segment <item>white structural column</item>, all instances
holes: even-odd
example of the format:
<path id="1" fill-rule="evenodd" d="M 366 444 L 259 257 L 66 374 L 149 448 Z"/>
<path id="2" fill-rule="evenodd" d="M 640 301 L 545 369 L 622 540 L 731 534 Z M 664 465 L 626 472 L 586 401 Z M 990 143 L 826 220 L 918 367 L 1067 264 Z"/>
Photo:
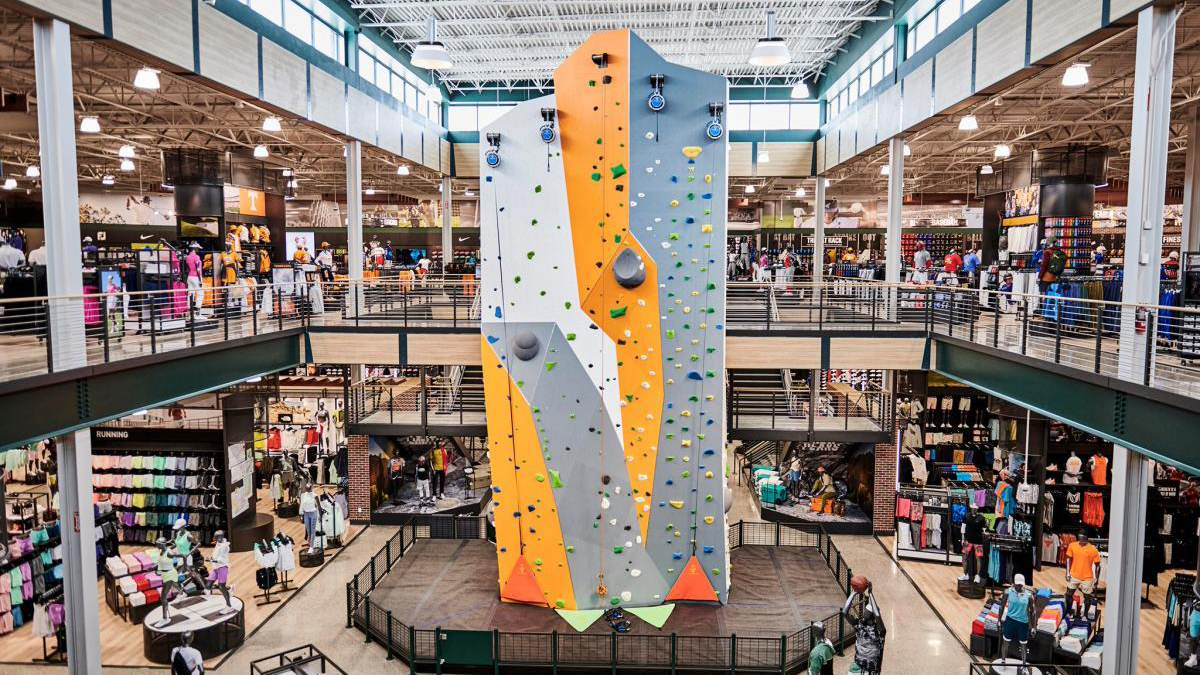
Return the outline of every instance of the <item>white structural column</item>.
<path id="1" fill-rule="evenodd" d="M 1183 208 L 1183 221 L 1181 251 L 1191 251 L 1200 245 L 1200 104 L 1191 104 L 1186 113 L 1187 132 Z"/>
<path id="2" fill-rule="evenodd" d="M 47 258 L 47 280 L 49 296 L 76 296 L 50 303 L 50 340 L 51 358 L 55 371 L 87 366 L 83 317 L 82 278 L 70 34 L 68 24 L 56 20 L 36 19 L 33 28 L 44 221 Z M 86 428 L 58 438 L 58 469 L 64 574 L 65 622 L 69 674 L 74 675 L 100 673 L 98 592 L 91 482 L 91 456 L 90 433 Z"/>
<path id="3" fill-rule="evenodd" d="M 362 175 L 361 171 L 362 153 L 361 141 L 351 140 L 346 144 L 347 234 L 347 269 L 354 298 L 346 298 L 349 311 L 358 306 L 355 301 L 362 303 L 365 299 L 358 286 L 363 278 L 363 233 L 362 200 Z"/>
<path id="4" fill-rule="evenodd" d="M 904 141 L 902 137 L 894 137 L 889 142 L 889 165 L 887 214 L 888 218 L 885 243 L 885 280 L 890 283 L 897 283 L 901 281 L 901 209 L 903 197 L 903 183 L 904 161 L 903 153 Z"/>
<path id="5" fill-rule="evenodd" d="M 1123 296 L 1127 302 L 1142 304 L 1158 303 L 1163 208 L 1165 193 L 1176 9 L 1152 6 L 1141 11 L 1138 18 L 1134 99 L 1132 125 Z M 1145 456 L 1119 445 L 1114 445 L 1114 480 L 1109 528 L 1110 554 L 1107 582 L 1103 671 L 1115 675 L 1131 675 L 1137 672 L 1141 579 L 1142 575 L 1148 462 Z M 1152 355 L 1147 353 L 1147 345 L 1153 345 L 1154 321 L 1145 321 L 1144 333 L 1137 332 L 1135 312 L 1122 311 L 1118 376 L 1129 381 L 1142 382 Z"/>
<path id="6" fill-rule="evenodd" d="M 452 228 L 452 186 L 450 177 L 443 177 L 441 181 L 441 234 L 443 275 L 447 268 L 453 261 L 453 254 L 454 240 Z"/>
<path id="7" fill-rule="evenodd" d="M 814 212 L 815 216 L 814 223 L 813 246 L 813 282 L 817 285 L 821 284 L 823 279 L 823 269 L 825 261 L 824 247 L 825 229 L 825 207 L 826 179 L 818 176 L 815 180 L 814 196 L 815 202 Z"/>

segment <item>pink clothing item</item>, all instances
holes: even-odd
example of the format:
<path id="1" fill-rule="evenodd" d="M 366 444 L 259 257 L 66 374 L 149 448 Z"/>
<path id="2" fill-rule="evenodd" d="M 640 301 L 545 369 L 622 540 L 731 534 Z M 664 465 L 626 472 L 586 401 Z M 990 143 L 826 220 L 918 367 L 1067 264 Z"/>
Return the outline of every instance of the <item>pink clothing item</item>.
<path id="1" fill-rule="evenodd" d="M 187 276 L 192 277 L 201 277 L 202 262 L 200 257 L 193 249 L 186 258 L 187 272 Z"/>

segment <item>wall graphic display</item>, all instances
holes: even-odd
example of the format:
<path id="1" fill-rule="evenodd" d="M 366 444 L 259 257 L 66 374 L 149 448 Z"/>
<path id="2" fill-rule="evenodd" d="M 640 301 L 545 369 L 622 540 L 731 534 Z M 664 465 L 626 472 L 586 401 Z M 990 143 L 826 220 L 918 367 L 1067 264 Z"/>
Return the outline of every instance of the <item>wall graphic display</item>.
<path id="1" fill-rule="evenodd" d="M 668 63 L 628 29 L 594 34 L 555 71 L 556 94 L 517 105 L 482 131 L 480 214 L 483 358 L 501 599 L 571 610 L 655 605 L 676 600 L 725 601 L 730 586 L 725 511 L 724 330 L 727 144 L 721 127 L 728 92 L 722 77 Z"/>

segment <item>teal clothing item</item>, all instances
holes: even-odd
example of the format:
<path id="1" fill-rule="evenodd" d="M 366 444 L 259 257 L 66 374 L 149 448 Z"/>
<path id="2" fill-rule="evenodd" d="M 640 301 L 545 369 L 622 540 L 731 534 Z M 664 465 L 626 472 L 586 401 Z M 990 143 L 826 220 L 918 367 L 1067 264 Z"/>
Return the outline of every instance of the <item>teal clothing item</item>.
<path id="1" fill-rule="evenodd" d="M 1032 599 L 1032 593 L 1027 589 L 1023 591 L 1018 591 L 1013 587 L 1009 587 L 1006 592 L 1007 600 L 1006 610 L 1008 619 L 1024 623 L 1028 623 L 1029 615 L 1029 604 Z"/>
<path id="2" fill-rule="evenodd" d="M 1012 516 L 1015 511 L 1015 506 L 1014 491 L 1011 483 L 1006 483 L 1003 488 L 1000 496 L 1003 502 L 1003 511 L 1002 515 L 1008 517 Z"/>
<path id="3" fill-rule="evenodd" d="M 180 555 L 185 556 L 191 552 L 192 547 L 192 543 L 186 531 L 185 531 L 176 537 L 174 543 L 176 549 Z"/>
<path id="4" fill-rule="evenodd" d="M 821 675 L 827 663 L 831 663 L 834 657 L 834 650 L 831 643 L 827 640 L 820 641 L 810 650 L 809 665 L 809 671 L 810 675 Z"/>

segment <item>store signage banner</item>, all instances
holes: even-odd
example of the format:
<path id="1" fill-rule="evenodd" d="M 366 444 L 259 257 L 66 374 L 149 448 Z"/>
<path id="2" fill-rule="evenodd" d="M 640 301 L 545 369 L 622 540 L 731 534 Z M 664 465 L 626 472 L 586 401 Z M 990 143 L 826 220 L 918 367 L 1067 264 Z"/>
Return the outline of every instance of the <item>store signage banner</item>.
<path id="1" fill-rule="evenodd" d="M 101 193 L 80 193 L 79 198 L 79 214 L 81 223 L 168 226 L 174 226 L 174 201 L 171 196 L 155 195 L 124 195 Z"/>
<path id="2" fill-rule="evenodd" d="M 224 195 L 225 209 L 226 213 L 265 217 L 265 196 L 263 192 L 253 189 L 230 186 L 224 186 Z"/>

